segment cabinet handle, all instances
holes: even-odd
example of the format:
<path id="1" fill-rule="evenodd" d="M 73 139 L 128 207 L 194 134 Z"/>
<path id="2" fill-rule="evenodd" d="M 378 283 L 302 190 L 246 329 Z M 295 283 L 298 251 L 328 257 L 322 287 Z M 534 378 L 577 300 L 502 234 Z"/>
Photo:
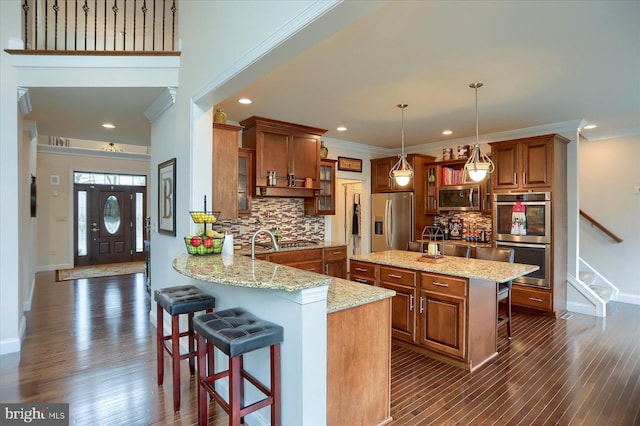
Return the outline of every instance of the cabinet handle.
<path id="1" fill-rule="evenodd" d="M 434 280 L 433 285 L 441 287 L 449 287 L 449 285 L 447 284 L 445 284 L 437 282 L 435 282 Z"/>
<path id="2" fill-rule="evenodd" d="M 529 297 L 528 299 L 531 301 L 538 302 L 543 302 L 543 300 L 538 298 Z"/>
<path id="3" fill-rule="evenodd" d="M 328 275 L 328 269 L 329 265 L 327 264 L 325 264 L 325 275 Z"/>
<path id="4" fill-rule="evenodd" d="M 334 251 L 333 253 L 334 255 L 338 255 L 342 253 L 341 251 Z"/>
<path id="5" fill-rule="evenodd" d="M 367 280 L 359 278 L 354 278 L 352 279 L 356 282 L 367 284 L 369 284 Z"/>
<path id="6" fill-rule="evenodd" d="M 420 297 L 420 308 L 419 313 L 422 314 L 424 310 L 423 304 L 424 300 L 424 298 L 422 297 Z"/>
<path id="7" fill-rule="evenodd" d="M 412 311 L 413 309 L 414 297 L 412 293 L 410 296 L 410 303 L 409 310 Z"/>
<path id="8" fill-rule="evenodd" d="M 514 172 L 514 184 L 518 185 L 516 184 L 518 183 L 517 181 L 517 172 Z"/>
<path id="9" fill-rule="evenodd" d="M 368 272 L 368 270 L 369 269 L 365 268 L 356 267 L 355 270 L 361 272 Z"/>
<path id="10" fill-rule="evenodd" d="M 400 275 L 392 274 L 388 274 L 388 277 L 393 278 L 400 279 L 403 277 Z"/>
<path id="11" fill-rule="evenodd" d="M 315 269 L 317 268 L 314 267 L 306 269 L 307 271 L 311 271 L 313 272 L 317 270 Z"/>
<path id="12" fill-rule="evenodd" d="M 523 172 L 523 184 L 526 184 L 527 180 L 526 179 L 526 172 Z"/>

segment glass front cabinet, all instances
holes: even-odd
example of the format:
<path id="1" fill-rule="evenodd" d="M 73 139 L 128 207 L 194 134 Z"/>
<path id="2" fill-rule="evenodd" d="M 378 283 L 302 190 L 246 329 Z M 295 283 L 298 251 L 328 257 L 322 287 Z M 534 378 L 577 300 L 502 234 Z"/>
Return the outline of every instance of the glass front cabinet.
<path id="1" fill-rule="evenodd" d="M 335 181 L 335 165 L 338 160 L 326 159 L 320 159 L 320 170 L 319 191 L 317 196 L 313 198 L 309 198 L 305 199 L 305 214 L 310 215 L 335 215 L 335 209 L 336 196 Z"/>

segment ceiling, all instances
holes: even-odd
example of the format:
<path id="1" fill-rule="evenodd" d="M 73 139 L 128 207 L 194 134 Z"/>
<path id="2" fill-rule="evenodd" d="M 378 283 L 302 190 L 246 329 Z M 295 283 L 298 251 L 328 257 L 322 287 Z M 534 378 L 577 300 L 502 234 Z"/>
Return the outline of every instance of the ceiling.
<path id="1" fill-rule="evenodd" d="M 476 81 L 485 83 L 478 91 L 479 130 L 481 135 L 554 124 L 584 121 L 599 125 L 586 136 L 593 137 L 640 131 L 640 1 L 475 2 L 451 1 L 392 1 L 313 47 L 216 106 L 225 110 L 230 121 L 238 121 L 255 115 L 327 129 L 326 137 L 384 148 L 398 148 L 400 143 L 401 113 L 397 103 L 408 103 L 405 113 L 405 143 L 408 147 L 475 136 L 475 97 L 469 84 Z M 36 122 L 40 134 L 148 145 L 150 126 L 143 113 L 163 89 L 109 89 L 29 88 L 33 111 L 27 118 Z M 107 132 L 98 127 L 105 120 L 118 125 L 116 131 Z M 254 102 L 247 106 L 236 103 L 240 96 L 250 97 Z M 341 133 L 335 130 L 342 124 L 349 130 Z M 446 128 L 454 133 L 450 136 L 441 135 Z"/>

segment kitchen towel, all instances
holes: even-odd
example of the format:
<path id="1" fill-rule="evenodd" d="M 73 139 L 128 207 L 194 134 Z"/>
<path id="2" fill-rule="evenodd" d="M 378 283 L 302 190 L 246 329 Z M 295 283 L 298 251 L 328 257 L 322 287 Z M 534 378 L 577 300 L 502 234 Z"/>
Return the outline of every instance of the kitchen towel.
<path id="1" fill-rule="evenodd" d="M 512 212 L 512 218 L 511 235 L 527 235 L 526 207 L 522 203 L 518 201 L 513 207 Z"/>

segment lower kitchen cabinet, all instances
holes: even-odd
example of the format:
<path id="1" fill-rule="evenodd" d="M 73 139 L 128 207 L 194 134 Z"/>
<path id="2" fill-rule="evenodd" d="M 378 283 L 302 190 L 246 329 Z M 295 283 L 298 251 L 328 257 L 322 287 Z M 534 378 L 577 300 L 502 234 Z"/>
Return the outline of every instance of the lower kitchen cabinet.
<path id="1" fill-rule="evenodd" d="M 265 254 L 256 255 L 257 258 L 275 263 L 293 267 L 299 269 L 340 278 L 346 278 L 347 274 L 346 269 L 347 255 L 346 250 L 346 246 L 336 246 L 313 249 L 284 251 Z"/>
<path id="2" fill-rule="evenodd" d="M 419 331 L 417 343 L 433 350 L 464 359 L 465 355 L 465 333 L 466 301 L 464 297 L 455 296 L 444 293 L 421 290 L 419 296 Z"/>
<path id="3" fill-rule="evenodd" d="M 551 290 L 539 290 L 524 286 L 516 285 L 514 284 L 512 288 L 511 302 L 513 305 L 526 307 L 549 312 L 553 312 Z"/>
<path id="4" fill-rule="evenodd" d="M 416 280 L 417 272 L 398 268 L 383 266 L 379 266 L 379 277 L 378 286 L 396 291 L 396 295 L 392 299 L 392 336 L 404 340 L 411 342 L 415 340 L 415 312 L 414 307 L 416 295 Z"/>
<path id="5" fill-rule="evenodd" d="M 365 284 L 371 285 L 375 285 L 375 275 L 376 265 L 372 263 L 365 262 L 353 260 L 350 261 L 349 278 L 352 281 L 359 282 Z"/>
<path id="6" fill-rule="evenodd" d="M 347 277 L 347 249 L 345 245 L 341 247 L 329 248 L 323 248 L 324 269 L 324 273 L 329 276 L 346 279 Z"/>

